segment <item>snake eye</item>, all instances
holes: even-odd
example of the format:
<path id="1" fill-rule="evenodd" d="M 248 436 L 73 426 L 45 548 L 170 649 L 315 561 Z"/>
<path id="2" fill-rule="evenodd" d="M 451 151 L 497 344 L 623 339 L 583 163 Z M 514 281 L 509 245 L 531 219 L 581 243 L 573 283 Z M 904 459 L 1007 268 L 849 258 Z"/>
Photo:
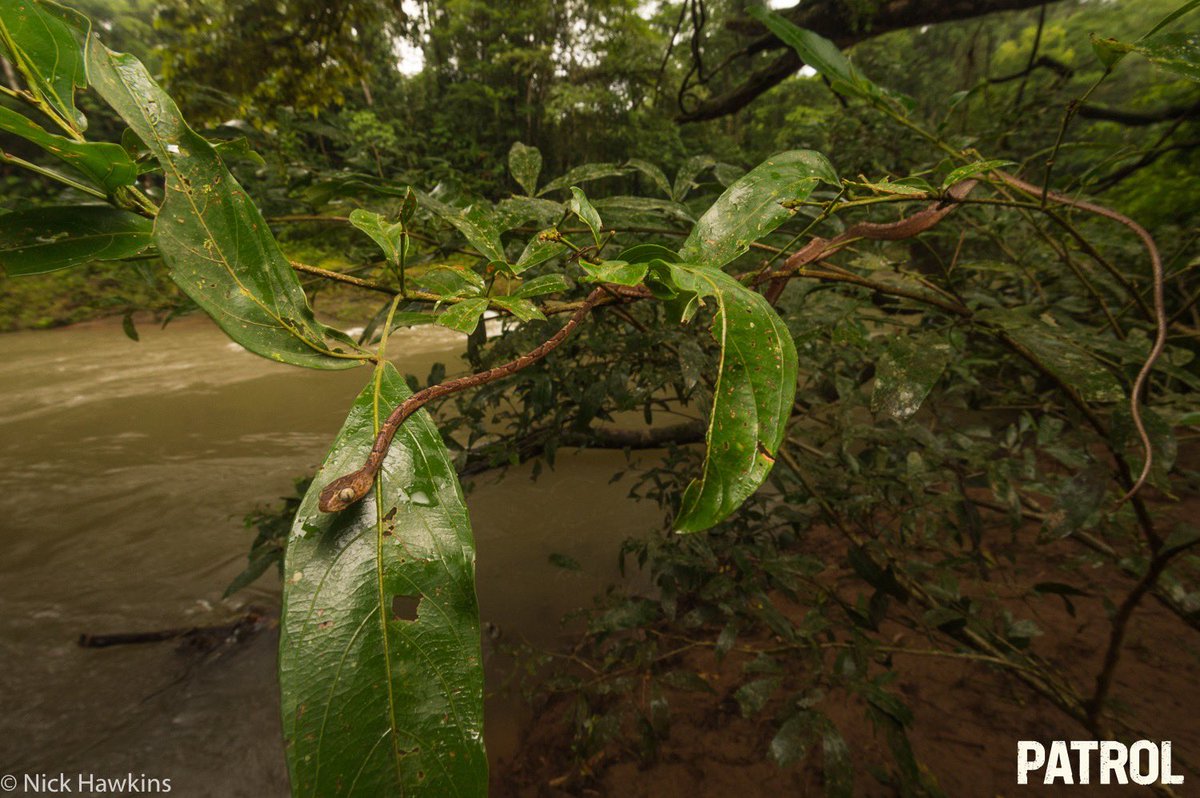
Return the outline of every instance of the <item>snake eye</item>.
<path id="1" fill-rule="evenodd" d="M 338 498 L 345 503 L 351 503 L 355 498 L 355 491 L 350 488 L 344 488 L 338 492 Z"/>

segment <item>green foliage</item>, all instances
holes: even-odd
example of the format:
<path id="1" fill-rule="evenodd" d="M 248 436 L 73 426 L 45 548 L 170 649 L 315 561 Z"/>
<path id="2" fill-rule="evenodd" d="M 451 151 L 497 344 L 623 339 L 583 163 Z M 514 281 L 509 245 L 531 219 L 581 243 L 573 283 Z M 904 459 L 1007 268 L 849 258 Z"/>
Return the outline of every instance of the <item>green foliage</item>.
<path id="1" fill-rule="evenodd" d="M 590 616 L 581 654 L 597 664 L 585 679 L 559 681 L 578 696 L 576 752 L 585 760 L 632 727 L 647 760 L 673 727 L 672 695 L 715 691 L 669 654 L 681 638 L 740 668 L 729 695 L 746 718 L 766 717 L 773 728 L 762 753 L 787 768 L 818 759 L 830 795 L 862 789 L 830 702 L 858 701 L 892 752 L 878 778 L 902 794 L 938 794 L 907 738 L 914 716 L 893 687 L 892 623 L 971 657 L 1058 685 L 1058 675 L 1035 655 L 1040 628 L 980 587 L 1034 520 L 1029 546 L 1091 546 L 1071 562 L 1083 574 L 1102 567 L 1137 576 L 1195 545 L 1195 530 L 1148 531 L 1140 498 L 1119 506 L 1124 471 L 1144 457 L 1124 402 L 1154 335 L 1146 254 L 1110 220 L 989 186 L 996 170 L 1052 158 L 1054 182 L 1142 215 L 1167 252 L 1169 337 L 1144 415 L 1155 459 L 1150 482 L 1166 494 L 1179 488 L 1175 426 L 1195 423 L 1195 239 L 1182 232 L 1197 210 L 1192 150 L 1169 137 L 1195 129 L 1189 116 L 1170 120 L 1158 145 L 1085 108 L 1059 147 L 1062 119 L 1043 110 L 1119 89 L 1159 107 L 1193 101 L 1191 39 L 1158 25 L 1166 5 L 1094 9 L 1098 20 L 1138 20 L 1135 50 L 1185 74 L 1182 81 L 1137 59 L 1082 60 L 1086 25 L 1052 6 L 1037 32 L 1029 17 L 1000 18 L 1004 41 L 983 58 L 967 26 L 901 32 L 846 56 L 831 43 L 762 10 L 751 11 L 849 101 L 829 96 L 820 80 L 799 76 L 764 97 L 734 124 L 678 129 L 663 98 L 688 85 L 687 58 L 714 58 L 727 42 L 675 48 L 677 4 L 651 10 L 629 0 L 570 5 L 423 2 L 412 20 L 378 5 L 218 0 L 169 4 L 156 21 L 166 41 L 184 44 L 162 54 L 169 95 L 139 59 L 104 48 L 83 19 L 44 1 L 0 4 L 5 51 L 26 81 L 0 105 L 0 127 L 20 140 L 4 165 L 29 172 L 0 221 L 0 264 L 10 276 L 60 270 L 71 289 L 101 269 L 154 283 L 159 258 L 176 285 L 243 347 L 293 365 L 341 369 L 374 360 L 376 370 L 288 527 L 264 520 L 237 588 L 286 557 L 281 672 L 289 762 L 296 794 L 483 794 L 487 778 L 481 731 L 482 683 L 472 540 L 455 471 L 536 459 L 552 466 L 557 448 L 623 440 L 605 422 L 686 416 L 662 459 L 637 469 L 635 494 L 663 506 L 665 530 L 711 534 L 638 536 L 624 552 L 648 571 L 653 593 L 609 596 Z M 478 378 L 437 421 L 421 410 L 402 424 L 366 499 L 334 514 L 316 509 L 321 488 L 364 464 L 387 415 L 411 393 L 381 349 L 395 327 L 434 322 L 467 335 L 467 357 Z M 318 321 L 309 301 L 366 286 L 374 297 L 349 306 L 364 326 L 358 343 Z M 1157 597 L 1186 619 L 1197 601 L 1192 572 L 1171 566 Z M 1070 573 L 1031 586 L 1022 600 L 1065 602 L 1095 595 Z M 955 212 L 919 236 L 858 234 L 953 203 Z M 325 49 L 322 62 L 289 61 L 261 42 L 270 32 Z M 419 75 L 396 75 L 393 35 L 419 42 L 427 64 Z M 190 128 L 172 93 L 212 120 L 243 112 L 250 119 L 213 132 Z M 792 254 L 851 229 L 836 251 L 796 267 Z M 1034 43 L 1069 69 L 1025 73 Z M 42 157 L 71 163 L 94 187 L 42 164 Z M 146 295 L 130 290 L 110 307 L 127 315 Z M 965 202 L 944 193 L 966 179 L 981 182 Z M 980 58 L 983 71 L 957 70 L 952 59 Z M 215 94 L 190 83 L 209 69 Z M 1068 689 L 1053 698 L 1080 713 Z"/>
<path id="2" fill-rule="evenodd" d="M 93 261 L 122 260 L 139 254 L 151 245 L 152 223 L 143 217 L 109 206 L 75 206 L 71 207 L 50 207 L 0 215 L 0 267 L 10 276 L 40 274 Z"/>

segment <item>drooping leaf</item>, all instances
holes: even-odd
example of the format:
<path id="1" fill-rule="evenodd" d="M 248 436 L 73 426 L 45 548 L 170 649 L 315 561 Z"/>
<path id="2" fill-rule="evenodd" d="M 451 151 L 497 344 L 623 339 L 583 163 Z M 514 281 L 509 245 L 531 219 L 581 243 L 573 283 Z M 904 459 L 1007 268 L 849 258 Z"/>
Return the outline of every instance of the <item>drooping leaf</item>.
<path id="1" fill-rule="evenodd" d="M 502 264 L 506 262 L 501 237 L 501 230 L 497 215 L 493 209 L 480 202 L 462 209 L 445 204 L 426 194 L 419 193 L 420 202 L 455 227 L 473 247 L 477 250 L 492 264 Z"/>
<path id="2" fill-rule="evenodd" d="M 437 316 L 437 323 L 450 329 L 469 334 L 476 328 L 482 315 L 488 308 L 489 300 L 484 298 L 467 299 L 450 306 L 447 310 Z"/>
<path id="3" fill-rule="evenodd" d="M 910 336 L 901 335 L 891 340 L 878 364 L 876 379 L 871 400 L 872 412 L 891 416 L 898 419 L 905 419 L 914 415 L 940 377 L 949 361 L 951 353 L 950 345 L 941 333 L 925 332 Z"/>
<path id="4" fill-rule="evenodd" d="M 701 476 L 688 485 L 673 527 L 682 533 L 705 530 L 728 516 L 762 484 L 770 470 L 783 437 L 796 392 L 797 353 L 786 326 L 762 296 L 721 271 L 704 265 L 651 261 L 647 280 L 659 294 L 675 292 L 684 297 L 712 298 L 716 305 L 712 331 L 721 351 L 709 423 L 706 433 L 707 452 Z"/>
<path id="5" fill-rule="evenodd" d="M 586 225 L 591 232 L 598 247 L 601 242 L 601 236 L 602 222 L 598 212 L 581 189 L 571 186 L 572 199 L 568 201 L 567 208 L 574 214 Z"/>
<path id="6" fill-rule="evenodd" d="M 406 243 L 406 239 L 404 235 L 405 226 L 402 222 L 388 223 L 381 214 L 361 209 L 355 209 L 349 215 L 349 220 L 352 225 L 370 236 L 380 248 L 389 262 L 395 264 L 400 262 L 401 252 Z"/>
<path id="7" fill-rule="evenodd" d="M 117 144 L 104 142 L 80 142 L 47 131 L 21 114 L 0 105 L 0 129 L 19 136 L 38 146 L 76 169 L 107 193 L 111 193 L 121 186 L 131 185 L 137 178 L 139 170 L 124 148 Z"/>
<path id="8" fill-rule="evenodd" d="M 0 266 L 9 276 L 39 274 L 99 260 L 116 260 L 136 255 L 151 245 L 153 221 L 108 205 L 98 206 L 51 207 L 0 215 Z"/>
<path id="9" fill-rule="evenodd" d="M 978 312 L 977 318 L 1000 327 L 1020 345 L 1025 348 L 1062 381 L 1074 387 L 1087 402 L 1115 402 L 1124 399 L 1124 392 L 1116 377 L 1102 366 L 1087 350 L 1061 330 L 1018 311 L 1006 309 L 994 309 Z"/>
<path id="10" fill-rule="evenodd" d="M 317 322 L 297 277 L 254 204 L 222 163 L 211 145 L 187 126 L 173 100 L 156 84 L 142 64 L 130 55 L 111 52 L 93 37 L 88 46 L 88 74 L 92 85 L 145 143 L 162 165 L 166 181 L 166 196 L 154 226 L 154 240 L 176 283 L 217 322 L 229 336 L 250 351 L 274 360 L 313 368 L 340 369 L 360 365 L 365 357 L 348 337 Z"/>
<path id="11" fill-rule="evenodd" d="M 718 268 L 747 251 L 750 245 L 775 229 L 794 213 L 783 202 L 806 199 L 821 180 L 837 184 L 838 178 L 825 156 L 813 151 L 798 150 L 784 152 L 765 161 L 730 186 L 698 221 L 680 251 L 681 260 Z"/>
<path id="12" fill-rule="evenodd" d="M 514 180 L 531 196 L 536 195 L 537 182 L 542 166 L 542 155 L 538 149 L 518 141 L 513 144 L 509 152 L 508 158 L 509 168 Z"/>
<path id="13" fill-rule="evenodd" d="M 644 175 L 668 198 L 672 197 L 672 191 L 671 186 L 664 172 L 656 165 L 648 161 L 637 158 L 631 158 L 625 164 L 640 172 Z"/>
<path id="14" fill-rule="evenodd" d="M 681 202 L 694 187 L 696 177 L 705 170 L 713 167 L 716 163 L 715 159 L 707 155 L 692 156 L 681 165 L 676 174 L 671 193 L 671 198 L 676 202 Z"/>
<path id="15" fill-rule="evenodd" d="M 353 507 L 333 515 L 317 509 L 319 489 L 332 478 L 360 467 L 384 415 L 410 394 L 401 375 L 388 363 L 357 399 L 313 486 L 304 497 L 287 543 L 280 645 L 280 678 L 286 749 L 294 796 L 481 796 L 486 794 L 487 767 L 482 734 L 483 690 L 478 611 L 474 588 L 474 543 L 461 491 L 439 431 L 423 410 L 404 423 L 390 449 L 373 492 Z"/>
<path id="16" fill-rule="evenodd" d="M 714 176 L 721 185 L 727 188 L 739 179 L 745 174 L 746 170 L 741 167 L 726 163 L 717 163 L 712 170 Z"/>
<path id="17" fill-rule="evenodd" d="M 76 131 L 84 131 L 87 125 L 86 117 L 75 107 L 74 92 L 87 86 L 84 56 L 84 43 L 90 30 L 90 21 L 81 14 L 54 3 L 37 0 L 4 0 L 0 5 L 0 54 L 8 57 L 24 77 L 31 92 L 49 106 L 58 117 Z"/>
<path id="18" fill-rule="evenodd" d="M 747 11 L 750 15 L 762 23 L 779 39 L 796 51 L 802 60 L 828 80 L 833 89 L 841 94 L 871 100 L 888 99 L 907 109 L 912 106 L 911 100 L 879 86 L 862 74 L 836 44 L 814 32 L 797 26 L 780 15 L 760 6 L 754 6 Z"/>
<path id="19" fill-rule="evenodd" d="M 560 177 L 550 181 L 537 192 L 539 197 L 556 191 L 566 189 L 574 185 L 606 178 L 623 176 L 629 172 L 629 168 L 614 163 L 593 163 L 580 166 L 570 170 Z"/>

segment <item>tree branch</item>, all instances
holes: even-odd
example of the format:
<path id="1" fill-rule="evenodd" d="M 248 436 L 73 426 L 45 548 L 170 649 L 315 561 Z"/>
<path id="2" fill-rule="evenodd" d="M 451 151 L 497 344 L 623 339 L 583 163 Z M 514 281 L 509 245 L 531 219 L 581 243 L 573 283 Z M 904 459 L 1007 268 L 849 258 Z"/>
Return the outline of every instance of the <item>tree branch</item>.
<path id="1" fill-rule="evenodd" d="M 917 26 L 965 19 L 995 12 L 1023 9 L 1041 5 L 1044 0 L 924 0 L 920 3 L 909 0 L 885 0 L 864 24 L 853 11 L 855 5 L 835 0 L 801 4 L 783 15 L 792 23 L 831 39 L 840 47 L 844 48 L 891 31 Z M 681 113 L 677 118 L 679 122 L 694 122 L 718 118 L 738 111 L 760 95 L 796 72 L 803 63 L 790 48 L 764 67 L 753 70 L 743 82 Z M 726 26 L 757 37 L 742 50 L 746 57 L 787 46 L 758 23 L 747 20 L 736 20 Z"/>

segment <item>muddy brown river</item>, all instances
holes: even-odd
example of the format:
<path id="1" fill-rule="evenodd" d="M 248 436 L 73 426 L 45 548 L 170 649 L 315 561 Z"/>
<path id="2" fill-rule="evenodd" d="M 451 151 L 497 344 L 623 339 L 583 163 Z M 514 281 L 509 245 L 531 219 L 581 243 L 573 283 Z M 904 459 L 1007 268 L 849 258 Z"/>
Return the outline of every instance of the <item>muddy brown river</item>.
<path id="1" fill-rule="evenodd" d="M 287 782 L 279 720 L 273 630 L 205 654 L 181 651 L 171 642 L 87 650 L 75 644 L 80 633 L 132 632 L 223 623 L 250 604 L 277 611 L 280 589 L 273 569 L 250 588 L 222 602 L 223 589 L 242 568 L 254 532 L 243 527 L 245 513 L 292 493 L 292 480 L 315 470 L 369 372 L 317 372 L 274 364 L 232 345 L 208 320 L 197 316 L 159 327 L 142 323 L 140 343 L 125 338 L 118 322 L 102 321 L 58 330 L 0 335 L 0 774 L 58 773 L 171 779 L 171 794 L 183 796 L 286 796 Z M 482 617 L 500 639 L 552 646 L 562 633 L 560 617 L 617 580 L 617 551 L 622 538 L 660 528 L 659 508 L 627 499 L 629 482 L 609 480 L 625 464 L 622 453 L 566 451 L 534 482 L 528 466 L 476 476 L 467 496 L 478 547 L 478 587 Z M 398 333 L 387 346 L 401 371 L 424 377 L 435 361 L 461 372 L 462 337 L 441 329 L 419 328 Z M 511 754 L 523 712 L 520 700 L 500 689 L 500 658 L 485 639 L 485 659 L 491 657 L 486 732 L 492 760 Z M 577 572 L 551 565 L 552 554 L 565 554 L 583 565 Z"/>

